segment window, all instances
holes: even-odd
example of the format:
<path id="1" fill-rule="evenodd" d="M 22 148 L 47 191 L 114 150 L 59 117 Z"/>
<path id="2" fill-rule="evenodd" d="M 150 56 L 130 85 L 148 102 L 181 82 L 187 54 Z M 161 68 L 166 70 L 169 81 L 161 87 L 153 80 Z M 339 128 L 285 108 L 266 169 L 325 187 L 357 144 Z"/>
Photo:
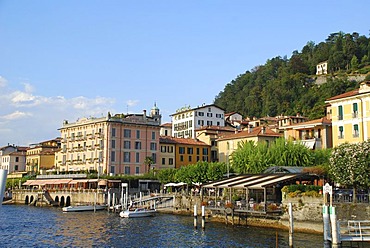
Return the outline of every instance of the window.
<path id="1" fill-rule="evenodd" d="M 136 138 L 139 139 L 140 139 L 140 130 L 136 130 Z"/>
<path id="2" fill-rule="evenodd" d="M 189 162 L 192 162 L 192 156 L 189 156 L 188 159 Z"/>
<path id="3" fill-rule="evenodd" d="M 352 127 L 354 127 L 353 137 L 359 137 L 359 129 L 358 124 L 356 124 Z"/>
<path id="4" fill-rule="evenodd" d="M 124 162 L 130 162 L 130 152 L 124 152 Z"/>
<path id="5" fill-rule="evenodd" d="M 199 117 L 200 116 L 204 116 L 204 112 L 198 112 Z"/>
<path id="6" fill-rule="evenodd" d="M 184 160 L 184 159 L 183 155 L 180 155 L 180 161 L 183 162 Z"/>
<path id="7" fill-rule="evenodd" d="M 111 162 L 115 162 L 115 151 L 111 151 Z"/>
<path id="8" fill-rule="evenodd" d="M 173 165 L 173 158 L 169 158 L 169 165 Z"/>
<path id="9" fill-rule="evenodd" d="M 353 118 L 357 118 L 358 116 L 358 104 L 357 103 L 353 103 L 353 111 L 352 116 Z"/>
<path id="10" fill-rule="evenodd" d="M 157 159 L 156 153 L 152 153 L 152 156 L 153 164 L 155 164 Z"/>
<path id="11" fill-rule="evenodd" d="M 173 153 L 173 146 L 169 146 L 168 149 L 168 153 Z"/>
<path id="12" fill-rule="evenodd" d="M 114 150 L 115 146 L 115 140 L 112 140 L 111 143 L 111 148 L 113 148 Z"/>
<path id="13" fill-rule="evenodd" d="M 344 133 L 343 126 L 339 126 L 339 133 L 338 137 L 339 139 L 343 139 L 344 137 Z"/>
<path id="14" fill-rule="evenodd" d="M 127 129 L 124 129 L 124 137 L 127 138 L 131 138 L 131 130 Z"/>
<path id="15" fill-rule="evenodd" d="M 157 144 L 153 142 L 151 142 L 150 145 L 150 150 L 154 150 L 153 151 L 157 150 Z"/>
<path id="16" fill-rule="evenodd" d="M 167 146 L 161 146 L 161 152 L 164 153 L 167 151 Z"/>
<path id="17" fill-rule="evenodd" d="M 125 166 L 124 173 L 127 175 L 131 174 L 130 173 L 130 167 L 129 166 Z"/>
<path id="18" fill-rule="evenodd" d="M 140 167 L 138 165 L 135 169 L 135 174 L 139 174 L 140 172 Z"/>
<path id="19" fill-rule="evenodd" d="M 220 122 L 218 120 L 217 122 L 217 126 L 220 126 Z"/>
<path id="20" fill-rule="evenodd" d="M 343 120 L 343 106 L 338 106 L 338 120 Z"/>
<path id="21" fill-rule="evenodd" d="M 112 128 L 112 132 L 111 133 L 112 137 L 115 137 L 116 135 L 116 128 Z"/>
<path id="22" fill-rule="evenodd" d="M 185 147 L 179 147 L 179 154 L 185 154 Z"/>
<path id="23" fill-rule="evenodd" d="M 136 155 L 136 161 L 135 159 L 136 163 L 138 163 L 140 162 L 140 153 L 137 152 Z"/>
<path id="24" fill-rule="evenodd" d="M 212 126 L 213 124 L 213 122 L 211 121 L 207 121 L 207 126 Z"/>
<path id="25" fill-rule="evenodd" d="M 212 113 L 207 113 L 207 117 L 212 117 Z"/>
<path id="26" fill-rule="evenodd" d="M 15 165 L 14 169 L 16 170 L 14 171 L 18 171 L 18 165 Z"/>
<path id="27" fill-rule="evenodd" d="M 15 162 L 19 162 L 19 157 L 16 157 L 15 160 Z"/>
<path id="28" fill-rule="evenodd" d="M 203 155 L 208 155 L 208 148 L 203 148 Z"/>
<path id="29" fill-rule="evenodd" d="M 162 158 L 162 165 L 165 165 L 165 158 Z"/>
<path id="30" fill-rule="evenodd" d="M 111 166 L 110 169 L 110 173 L 115 174 L 115 166 Z"/>
<path id="31" fill-rule="evenodd" d="M 135 149 L 140 150 L 141 148 L 141 142 L 140 141 L 136 141 L 135 144 Z"/>
<path id="32" fill-rule="evenodd" d="M 154 132 L 152 132 L 152 140 L 155 140 L 156 138 L 156 133 Z"/>
<path id="33" fill-rule="evenodd" d="M 131 142 L 129 141 L 124 141 L 124 149 L 131 149 Z"/>
<path id="34" fill-rule="evenodd" d="M 188 147 L 187 150 L 187 154 L 193 154 L 193 148 L 192 147 Z"/>
<path id="35" fill-rule="evenodd" d="M 199 155 L 200 153 L 200 148 L 196 148 L 196 154 Z"/>

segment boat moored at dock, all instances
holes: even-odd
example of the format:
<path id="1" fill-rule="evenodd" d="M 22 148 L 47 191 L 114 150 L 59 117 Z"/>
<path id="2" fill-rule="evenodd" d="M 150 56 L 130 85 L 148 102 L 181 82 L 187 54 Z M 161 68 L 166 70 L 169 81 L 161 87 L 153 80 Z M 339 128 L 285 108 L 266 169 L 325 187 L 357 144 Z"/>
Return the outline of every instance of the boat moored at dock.
<path id="1" fill-rule="evenodd" d="M 90 211 L 95 211 L 107 209 L 105 208 L 108 206 L 104 205 L 82 205 L 78 206 L 73 206 L 63 207 L 62 210 L 64 212 L 73 212 Z"/>
<path id="2" fill-rule="evenodd" d="M 154 216 L 157 211 L 154 209 L 136 208 L 134 209 L 130 209 L 123 211 L 120 212 L 120 217 L 125 218 L 134 218 L 145 217 L 149 217 Z"/>

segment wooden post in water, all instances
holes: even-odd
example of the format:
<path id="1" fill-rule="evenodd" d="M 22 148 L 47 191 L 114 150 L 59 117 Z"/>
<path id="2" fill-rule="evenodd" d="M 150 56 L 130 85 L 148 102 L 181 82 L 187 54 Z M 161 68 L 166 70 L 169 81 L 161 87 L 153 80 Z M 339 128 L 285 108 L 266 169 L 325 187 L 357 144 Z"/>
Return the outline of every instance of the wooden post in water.
<path id="1" fill-rule="evenodd" d="M 278 248 L 278 231 L 276 231 L 276 248 Z"/>
<path id="2" fill-rule="evenodd" d="M 292 203 L 289 203 L 289 247 L 292 248 L 293 248 L 293 235 L 294 231 L 293 218 L 293 212 Z"/>
<path id="3" fill-rule="evenodd" d="M 202 206 L 202 229 L 205 230 L 205 206 Z"/>
<path id="4" fill-rule="evenodd" d="M 115 210 L 115 205 L 116 201 L 115 203 L 116 199 L 116 193 L 113 193 L 112 202 L 112 208 L 113 206 L 112 212 L 116 211 Z"/>
<path id="5" fill-rule="evenodd" d="M 197 205 L 194 205 L 194 228 L 197 229 Z"/>
<path id="6" fill-rule="evenodd" d="M 111 204 L 111 194 L 109 190 L 108 192 L 108 201 L 107 208 L 108 212 L 109 212 Z"/>

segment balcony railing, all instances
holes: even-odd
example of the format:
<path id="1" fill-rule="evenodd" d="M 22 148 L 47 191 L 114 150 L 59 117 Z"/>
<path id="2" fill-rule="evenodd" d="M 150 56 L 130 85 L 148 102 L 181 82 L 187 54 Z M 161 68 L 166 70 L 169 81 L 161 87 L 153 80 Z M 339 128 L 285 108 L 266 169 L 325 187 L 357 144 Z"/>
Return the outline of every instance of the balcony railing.
<path id="1" fill-rule="evenodd" d="M 352 113 L 352 118 L 358 118 L 358 112 L 357 111 L 355 112 Z"/>

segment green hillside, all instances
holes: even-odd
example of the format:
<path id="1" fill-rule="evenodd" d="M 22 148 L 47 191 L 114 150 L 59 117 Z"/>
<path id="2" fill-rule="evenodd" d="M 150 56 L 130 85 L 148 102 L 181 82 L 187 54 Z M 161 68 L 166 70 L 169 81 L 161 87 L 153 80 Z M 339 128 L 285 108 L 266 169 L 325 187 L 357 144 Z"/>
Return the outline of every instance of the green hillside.
<path id="1" fill-rule="evenodd" d="M 277 57 L 270 59 L 263 65 L 259 66 L 238 76 L 229 83 L 225 87 L 215 98 L 215 104 L 223 108 L 228 112 L 237 111 L 245 117 L 257 117 L 282 115 L 293 115 L 300 113 L 310 119 L 321 118 L 325 113 L 325 99 L 348 91 L 358 87 L 358 82 L 351 79 L 351 75 L 368 74 L 370 70 L 370 39 L 357 33 L 347 34 L 340 32 L 330 34 L 326 40 L 317 44 L 310 40 L 300 51 L 294 51 L 289 59 L 285 57 Z M 315 83 L 316 77 L 316 65 L 324 61 L 328 61 L 328 74 L 326 78 L 326 83 L 319 85 Z"/>

